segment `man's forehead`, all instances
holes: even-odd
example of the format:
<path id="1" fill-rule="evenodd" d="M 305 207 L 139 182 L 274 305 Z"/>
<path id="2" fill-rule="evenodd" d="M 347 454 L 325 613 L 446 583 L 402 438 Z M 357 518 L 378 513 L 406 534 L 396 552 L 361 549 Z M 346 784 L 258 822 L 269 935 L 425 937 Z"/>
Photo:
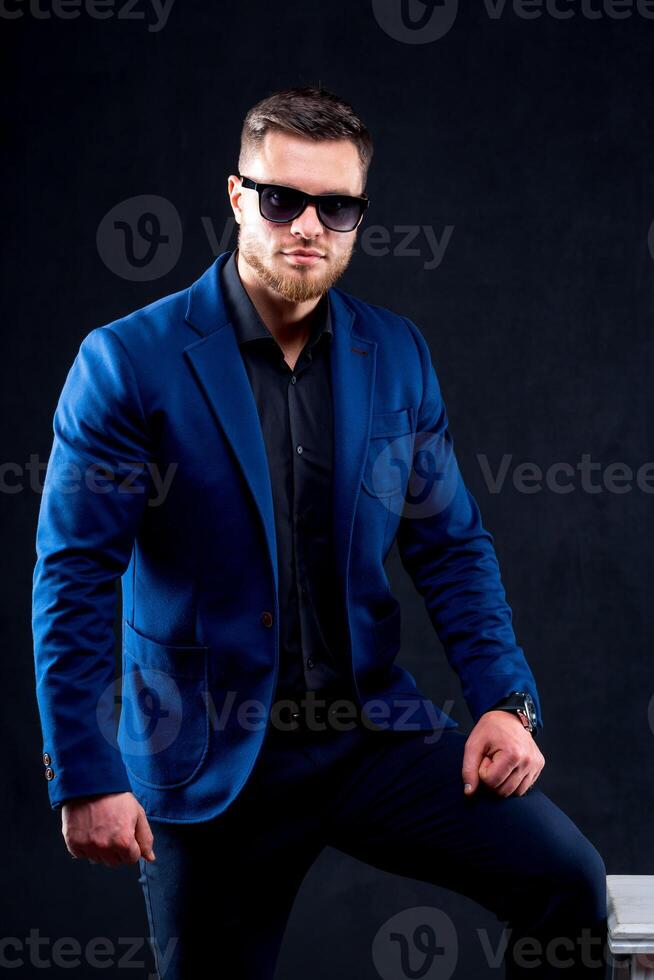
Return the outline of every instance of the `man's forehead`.
<path id="1" fill-rule="evenodd" d="M 353 193 L 351 189 L 344 185 L 324 188 L 314 191 L 309 191 L 306 182 L 295 182 L 291 179 L 278 175 L 274 175 L 259 182 L 275 184 L 285 186 L 311 193 L 328 194 L 334 194 L 349 195 Z"/>
<path id="2" fill-rule="evenodd" d="M 326 140 L 316 141 L 290 134 L 271 133 L 267 133 L 258 153 L 253 157 L 249 176 L 260 182 L 279 184 L 318 194 L 358 194 L 361 180 L 360 160 L 356 148 L 351 140 Z"/>

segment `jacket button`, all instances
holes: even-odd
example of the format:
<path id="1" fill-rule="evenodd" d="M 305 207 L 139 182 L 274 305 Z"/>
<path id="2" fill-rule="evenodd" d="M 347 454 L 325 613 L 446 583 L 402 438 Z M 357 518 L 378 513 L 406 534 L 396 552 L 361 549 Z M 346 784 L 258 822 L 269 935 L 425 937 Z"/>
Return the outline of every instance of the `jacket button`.
<path id="1" fill-rule="evenodd" d="M 45 766 L 49 766 L 51 762 L 51 758 L 49 754 L 48 753 L 44 753 L 42 758 Z"/>
<path id="2" fill-rule="evenodd" d="M 273 618 L 272 614 L 268 611 L 264 611 L 261 615 L 261 623 L 266 627 L 271 627 L 273 622 Z"/>
<path id="3" fill-rule="evenodd" d="M 45 769 L 45 776 L 48 781 L 53 779 L 55 776 L 55 774 L 52 768 L 49 767 Z"/>

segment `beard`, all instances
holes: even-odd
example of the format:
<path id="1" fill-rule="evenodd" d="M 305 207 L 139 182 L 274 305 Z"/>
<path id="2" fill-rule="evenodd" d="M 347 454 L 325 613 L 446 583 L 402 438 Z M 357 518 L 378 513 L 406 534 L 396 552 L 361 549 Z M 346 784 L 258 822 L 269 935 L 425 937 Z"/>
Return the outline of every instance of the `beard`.
<path id="1" fill-rule="evenodd" d="M 272 268 L 272 261 L 267 247 L 263 245 L 255 233 L 242 225 L 239 225 L 237 246 L 245 261 L 255 270 L 262 281 L 289 302 L 304 302 L 321 298 L 334 283 L 342 276 L 350 262 L 355 241 L 353 236 L 349 250 L 335 258 L 326 256 L 323 260 L 325 271 L 318 275 L 313 265 L 298 265 L 293 272 L 285 273 Z M 293 242 L 291 247 L 302 248 L 312 248 L 311 243 Z"/>

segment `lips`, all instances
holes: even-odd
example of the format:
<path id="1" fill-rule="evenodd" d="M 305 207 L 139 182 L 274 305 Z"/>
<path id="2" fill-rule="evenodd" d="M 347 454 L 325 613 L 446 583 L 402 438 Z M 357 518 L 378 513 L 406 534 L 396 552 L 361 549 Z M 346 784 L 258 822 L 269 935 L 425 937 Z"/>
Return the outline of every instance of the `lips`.
<path id="1" fill-rule="evenodd" d="M 324 257 L 318 253 L 310 251 L 301 250 L 294 252 L 286 252 L 282 253 L 291 261 L 295 264 L 308 265 L 314 265 Z"/>

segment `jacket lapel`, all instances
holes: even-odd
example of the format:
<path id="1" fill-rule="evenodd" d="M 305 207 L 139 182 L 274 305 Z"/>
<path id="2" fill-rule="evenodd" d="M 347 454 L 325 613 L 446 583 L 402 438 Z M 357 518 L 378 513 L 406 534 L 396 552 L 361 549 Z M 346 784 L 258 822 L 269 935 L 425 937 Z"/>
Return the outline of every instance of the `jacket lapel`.
<path id="1" fill-rule="evenodd" d="M 186 320 L 201 334 L 201 338 L 183 348 L 195 379 L 204 392 L 215 419 L 229 441 L 262 520 L 277 591 L 278 587 L 277 553 L 273 502 L 266 450 L 255 401 L 233 328 L 229 322 L 220 287 L 220 269 L 231 253 L 222 253 L 191 288 Z M 353 329 L 355 314 L 335 289 L 329 289 L 329 297 L 334 337 L 330 347 L 334 434 L 333 483 L 333 528 L 337 567 L 342 585 L 346 582 L 355 509 L 367 447 L 375 374 L 376 342 L 356 334 Z"/>

